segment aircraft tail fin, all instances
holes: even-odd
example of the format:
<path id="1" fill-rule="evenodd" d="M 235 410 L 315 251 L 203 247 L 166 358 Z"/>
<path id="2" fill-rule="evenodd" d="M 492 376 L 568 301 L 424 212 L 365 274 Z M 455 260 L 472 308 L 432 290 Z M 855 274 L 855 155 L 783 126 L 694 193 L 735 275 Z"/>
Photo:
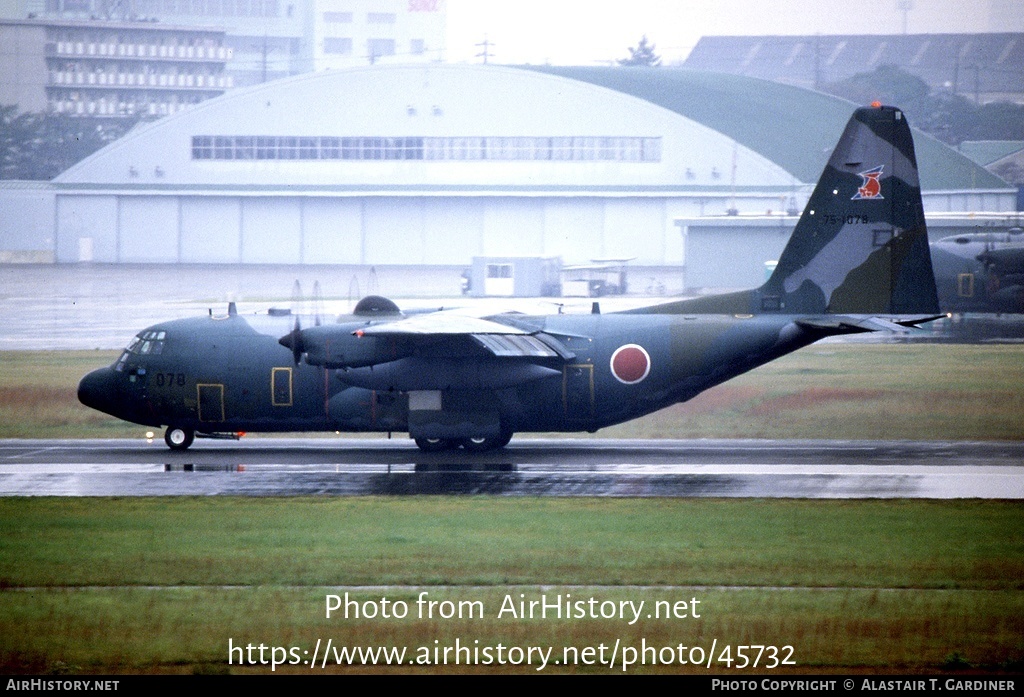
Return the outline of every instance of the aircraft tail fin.
<path id="1" fill-rule="evenodd" d="M 901 109 L 883 106 L 857 109 L 852 116 L 818 182 L 769 280 L 758 289 L 681 301 L 630 311 L 636 313 L 772 313 L 814 315 L 853 314 L 937 315 L 938 305 L 911 130 Z"/>
<path id="2" fill-rule="evenodd" d="M 939 310 L 929 248 L 913 141 L 904 113 L 896 107 L 857 108 L 841 137 L 770 279 L 759 289 L 761 312 L 779 310 L 790 314 L 825 313 L 834 314 L 935 314 Z"/>

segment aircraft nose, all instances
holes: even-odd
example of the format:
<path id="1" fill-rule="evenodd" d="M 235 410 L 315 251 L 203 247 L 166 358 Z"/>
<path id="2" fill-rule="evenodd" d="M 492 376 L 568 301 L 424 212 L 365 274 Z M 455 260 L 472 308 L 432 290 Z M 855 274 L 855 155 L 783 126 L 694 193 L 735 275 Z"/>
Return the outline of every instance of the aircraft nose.
<path id="1" fill-rule="evenodd" d="M 110 407 L 116 400 L 115 388 L 113 372 L 109 367 L 90 372 L 80 381 L 78 389 L 78 398 L 81 403 L 91 408 L 108 413 L 112 413 Z"/>

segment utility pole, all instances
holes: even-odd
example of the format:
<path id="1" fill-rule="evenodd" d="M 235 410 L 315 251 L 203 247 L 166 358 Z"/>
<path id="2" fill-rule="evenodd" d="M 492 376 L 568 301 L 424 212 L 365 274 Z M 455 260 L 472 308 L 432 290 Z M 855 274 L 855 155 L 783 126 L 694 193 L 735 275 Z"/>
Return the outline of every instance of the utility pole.
<path id="1" fill-rule="evenodd" d="M 268 45 L 267 33 L 265 32 L 263 37 L 262 48 L 262 74 L 261 83 L 265 83 L 267 79 Z"/>
<path id="2" fill-rule="evenodd" d="M 475 45 L 477 47 L 482 49 L 481 53 L 476 54 L 477 59 L 483 57 L 483 63 L 488 65 L 490 54 L 490 48 L 494 46 L 488 39 L 486 34 L 484 41 Z"/>
<path id="3" fill-rule="evenodd" d="M 908 31 L 908 15 L 910 11 L 914 9 L 914 0 L 897 0 L 897 9 L 902 12 L 902 34 L 906 35 Z"/>
<path id="4" fill-rule="evenodd" d="M 250 49 L 255 49 L 259 51 L 261 55 L 261 78 L 260 82 L 264 84 L 267 80 L 268 71 L 269 53 L 275 49 L 270 47 L 267 33 L 265 32 L 260 45 L 250 45 Z"/>

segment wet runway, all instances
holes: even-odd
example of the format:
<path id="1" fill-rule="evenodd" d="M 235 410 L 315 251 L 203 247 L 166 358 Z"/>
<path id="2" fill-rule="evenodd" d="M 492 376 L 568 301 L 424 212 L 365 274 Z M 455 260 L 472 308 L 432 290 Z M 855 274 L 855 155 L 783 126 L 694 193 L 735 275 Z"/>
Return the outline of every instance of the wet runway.
<path id="1" fill-rule="evenodd" d="M 0 496 L 147 496 L 214 495 L 251 496 L 472 494 L 522 496 L 874 498 L 985 498 L 1024 499 L 1024 444 L 941 442 L 684 440 L 535 439 L 519 438 L 502 451 L 480 454 L 463 452 L 423 453 L 405 439 L 248 438 L 240 442 L 200 441 L 185 453 L 170 452 L 158 437 L 152 444 L 142 440 L 0 441 Z"/>

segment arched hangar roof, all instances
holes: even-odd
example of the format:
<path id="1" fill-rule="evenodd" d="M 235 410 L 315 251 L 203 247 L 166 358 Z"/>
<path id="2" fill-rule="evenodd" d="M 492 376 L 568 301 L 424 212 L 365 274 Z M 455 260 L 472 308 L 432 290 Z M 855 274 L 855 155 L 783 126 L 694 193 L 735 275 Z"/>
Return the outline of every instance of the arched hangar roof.
<path id="1" fill-rule="evenodd" d="M 427 64 L 423 65 L 383 65 L 307 74 L 234 91 L 133 131 L 57 177 L 58 186 L 156 191 L 187 187 L 209 191 L 220 189 L 332 191 L 340 195 L 395 192 L 526 193 L 537 191 L 587 195 L 727 190 L 738 187 L 791 189 L 795 181 L 789 171 L 730 137 L 684 115 L 642 98 L 584 81 L 511 67 Z"/>
<path id="2" fill-rule="evenodd" d="M 321 191 L 341 195 L 446 192 L 493 194 L 548 192 L 588 195 L 672 192 L 791 191 L 796 182 L 814 183 L 854 105 L 808 90 L 747 77 L 674 69 L 482 66 L 423 64 L 371 66 L 301 75 L 234 91 L 140 128 L 66 171 L 55 180 L 57 187 L 149 191 L 174 190 Z M 928 190 L 1007 189 L 1006 183 L 944 145 L 918 132 L 917 144 L 923 187 Z"/>
<path id="3" fill-rule="evenodd" d="M 814 183 L 823 169 L 833 147 L 855 105 L 843 99 L 807 89 L 751 77 L 685 69 L 539 66 L 531 69 L 550 74 L 587 82 L 637 97 L 668 109 L 726 135 L 783 167 L 803 182 Z M 932 190 L 1007 189 L 1006 183 L 948 146 L 914 128 L 916 149 L 923 189 Z"/>

